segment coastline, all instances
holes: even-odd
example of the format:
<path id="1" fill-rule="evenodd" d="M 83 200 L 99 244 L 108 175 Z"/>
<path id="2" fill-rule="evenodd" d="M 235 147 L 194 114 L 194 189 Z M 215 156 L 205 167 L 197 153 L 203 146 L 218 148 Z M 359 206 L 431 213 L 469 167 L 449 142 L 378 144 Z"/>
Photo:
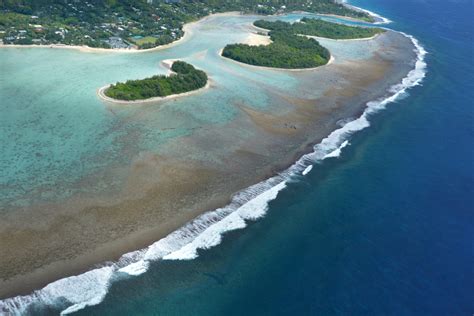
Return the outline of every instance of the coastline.
<path id="1" fill-rule="evenodd" d="M 312 13 L 320 16 L 331 17 L 349 21 L 352 22 L 366 23 L 370 24 L 374 24 L 376 22 L 370 22 L 352 17 L 334 14 L 322 13 Z M 312 12 L 303 11 L 299 10 L 297 11 L 293 11 L 293 13 L 303 13 L 303 14 L 307 13 L 311 13 Z"/>
<path id="2" fill-rule="evenodd" d="M 383 33 L 378 33 L 370 37 L 364 38 L 343 39 L 333 39 L 331 38 L 318 36 L 301 34 L 296 34 L 299 36 L 303 36 L 308 38 L 312 38 L 317 40 L 321 39 L 335 41 L 342 41 L 340 42 L 348 41 L 346 42 L 355 41 L 368 41 L 376 39 L 376 37 Z M 252 27 L 257 31 L 266 32 L 267 34 L 271 31 L 266 29 L 256 26 L 252 24 Z M 262 36 L 264 35 L 260 35 L 258 36 Z"/>
<path id="3" fill-rule="evenodd" d="M 316 137 L 312 142 L 302 145 L 299 151 L 294 152 L 291 158 L 287 159 L 284 163 L 280 162 L 278 167 L 273 166 L 273 172 L 268 172 L 266 176 L 258 177 L 262 180 L 266 179 L 270 176 L 274 176 L 278 170 L 285 170 L 290 166 L 304 154 L 311 152 L 313 149 L 313 145 L 319 143 L 324 136 L 321 136 L 321 138 Z M 134 249 L 141 249 L 147 245 L 151 245 L 150 240 L 156 240 L 156 232 L 152 234 L 155 237 L 144 239 L 142 237 L 143 242 L 137 242 L 134 246 L 139 244 L 143 246 L 137 247 L 127 247 Z M 160 235 L 164 237 L 168 233 L 176 230 L 177 228 L 182 227 L 182 220 L 181 223 L 173 226 L 172 225 L 168 226 L 169 229 L 162 231 Z M 190 217 L 188 213 L 189 219 L 183 222 L 187 223 L 192 219 L 197 215 L 202 214 L 202 207 L 200 211 L 192 212 Z M 214 208 L 224 205 L 229 202 L 230 198 L 222 199 L 220 202 L 216 203 Z M 245 64 L 232 60 L 233 61 L 242 65 L 273 70 L 281 70 L 276 68 L 255 66 Z M 76 269 L 77 273 L 88 271 L 88 268 L 83 268 L 81 269 Z M 55 274 L 55 269 L 50 267 L 51 271 L 50 273 Z M 21 291 L 22 294 L 26 294 L 28 290 L 23 290 L 25 291 Z M 329 65 L 333 61 L 332 57 L 329 63 L 325 65 Z M 311 69 L 321 69 L 321 66 Z M 284 71 L 288 71 L 288 69 L 281 69 Z M 118 243 L 123 243 L 123 241 L 118 241 Z M 51 278 L 51 280 L 58 279 L 56 278 Z M 310 69 L 301 69 L 304 70 L 312 70 Z M 300 70 L 291 70 L 294 71 L 302 71 Z M 123 246 L 118 248 L 124 249 Z M 17 294 L 21 293 L 18 290 Z M 61 48 L 67 48 L 66 46 Z M 129 242 L 126 244 L 130 244 L 130 240 Z M 105 51 L 110 51 L 109 49 Z M 176 96 L 181 96 L 180 94 Z M 107 246 L 104 247 L 107 249 Z M 196 90 L 195 92 L 200 90 Z M 71 273 L 67 273 L 70 275 Z M 123 254 L 124 252 L 120 253 Z"/>
<path id="4" fill-rule="evenodd" d="M 242 13 L 237 11 L 229 11 L 231 12 L 213 13 L 192 22 L 189 22 L 183 25 L 183 29 L 184 35 L 180 38 L 168 44 L 158 46 L 153 48 L 145 49 L 119 49 L 97 48 L 88 46 L 84 46 L 61 44 L 50 44 L 46 45 L 30 44 L 26 45 L 14 44 L 0 44 L 0 48 L 31 48 L 68 49 L 77 50 L 81 52 L 88 53 L 143 53 L 163 50 L 168 49 L 187 41 L 192 34 L 191 29 L 193 24 L 199 23 L 207 18 L 219 16 L 231 16 L 242 15 Z M 313 13 L 318 15 L 325 16 L 334 17 L 350 21 L 361 22 L 366 22 L 364 21 L 359 19 L 338 15 Z M 364 10 L 360 8 L 348 5 L 350 7 L 367 12 L 369 14 L 375 18 L 381 18 L 380 16 L 372 12 Z M 379 23 L 374 22 L 368 24 L 380 24 L 391 23 L 387 18 L 387 22 L 384 21 Z M 255 29 L 267 32 L 269 31 L 267 30 L 252 25 Z M 291 11 L 294 13 L 309 13 L 311 12 L 299 11 Z"/>
<path id="5" fill-rule="evenodd" d="M 118 239 L 111 243 L 105 244 L 99 248 L 94 250 L 85 257 L 64 261 L 60 261 L 55 264 L 46 266 L 37 271 L 32 274 L 21 276 L 2 282 L 2 289 L 9 289 L 8 294 L 2 292 L 2 296 L 8 296 L 26 294 L 33 288 L 37 288 L 45 285 L 64 276 L 88 271 L 95 262 L 102 262 L 106 260 L 115 260 L 123 254 L 134 249 L 142 249 L 148 245 L 174 231 L 185 223 L 189 222 L 201 214 L 203 210 L 216 209 L 220 206 L 228 204 L 231 199 L 229 195 L 225 194 L 219 199 L 199 199 L 200 203 L 195 203 L 193 207 L 193 211 L 178 216 L 178 214 L 173 215 L 173 221 L 152 229 L 142 231 L 134 236 L 129 235 Z M 238 192 L 253 183 L 267 179 L 272 176 L 279 173 L 279 170 L 284 170 L 304 154 L 312 151 L 313 145 L 318 143 L 335 128 L 331 124 L 316 134 L 312 134 L 311 140 L 302 141 L 296 150 L 286 157 L 266 167 L 264 174 L 254 175 L 243 182 L 235 183 L 235 187 L 227 188 L 231 192 Z M 199 175 L 195 181 L 190 183 L 193 187 L 205 182 L 209 175 Z M 308 120 L 306 110 L 302 110 L 304 121 Z M 361 104 L 351 98 L 347 104 Z M 189 176 L 186 176 L 182 183 L 189 183 Z M 361 109 L 357 106 L 356 113 L 360 113 Z M 182 170 L 185 166 L 179 166 L 177 170 Z M 210 173 L 213 174 L 210 178 L 214 178 L 218 174 Z M 170 190 L 177 187 L 172 186 Z M 285 133 L 292 133 L 291 129 L 290 131 Z M 78 264 L 78 259 L 82 263 Z M 176 174 L 172 177 L 176 178 Z"/>
<path id="6" fill-rule="evenodd" d="M 44 49 L 48 48 L 51 49 L 66 49 L 77 50 L 84 53 L 123 53 L 127 54 L 144 53 L 163 50 L 171 48 L 175 46 L 183 43 L 189 39 L 192 35 L 192 26 L 197 23 L 198 23 L 212 15 L 209 15 L 199 20 L 187 23 L 183 25 L 183 29 L 184 35 L 180 38 L 168 44 L 162 45 L 155 47 L 147 49 L 119 49 L 97 48 L 86 46 L 82 46 L 62 44 L 37 45 L 35 44 L 26 45 L 10 44 L 4 44 L 0 45 L 0 49 L 3 48 L 39 48 Z M 222 13 L 218 13 L 217 15 Z"/>
<path id="7" fill-rule="evenodd" d="M 130 54 L 139 53 L 143 53 L 162 50 L 171 48 L 184 42 L 188 39 L 186 35 L 190 36 L 189 32 L 185 32 L 183 36 L 179 39 L 168 44 L 163 45 L 148 49 L 123 49 L 93 48 L 95 47 L 60 44 L 38 45 L 34 44 L 28 45 L 8 44 L 4 44 L 0 45 L 0 49 L 3 48 L 24 48 L 47 49 L 45 48 L 54 49 L 64 49 L 77 50 L 84 53 L 123 53 Z M 194 21 L 190 23 L 195 23 Z M 184 25 L 183 28 L 184 31 Z"/>
<path id="8" fill-rule="evenodd" d="M 379 33 L 372 36 L 373 37 L 363 38 L 345 39 L 333 39 L 325 37 L 315 36 L 310 35 L 298 34 L 299 36 L 303 36 L 308 38 L 312 38 L 318 40 L 322 39 L 325 40 L 333 41 L 338 42 L 343 42 L 362 41 L 368 41 L 376 39 L 381 33 Z"/>
<path id="9" fill-rule="evenodd" d="M 347 0 L 337 0 L 337 1 L 345 6 L 350 9 L 363 12 L 373 17 L 375 21 L 371 23 L 376 25 L 379 24 L 388 24 L 392 22 L 391 20 L 380 15 L 376 13 L 359 7 L 349 4 Z"/>
<path id="10" fill-rule="evenodd" d="M 248 66 L 252 67 L 256 69 L 286 71 L 292 72 L 311 71 L 316 70 L 322 67 L 331 65 L 335 61 L 335 57 L 331 54 L 329 61 L 325 64 L 317 67 L 292 69 L 261 66 L 248 64 L 241 62 L 235 60 L 224 56 L 222 54 L 224 47 L 218 53 L 220 57 L 226 59 L 244 66 Z M 338 42 L 346 42 L 369 41 L 374 40 L 383 33 L 379 33 L 367 38 L 343 39 L 334 39 L 323 37 L 307 35 L 299 34 L 297 35 L 318 40 L 322 39 L 327 40 Z M 242 43 L 253 46 L 268 45 L 271 43 L 271 40 L 268 41 L 264 40 L 254 42 L 247 39 Z M 268 32 L 270 31 L 256 26 L 252 25 L 253 28 L 262 31 Z M 248 37 L 251 37 L 252 35 L 261 37 L 266 38 L 267 36 L 256 34 L 252 34 Z"/>

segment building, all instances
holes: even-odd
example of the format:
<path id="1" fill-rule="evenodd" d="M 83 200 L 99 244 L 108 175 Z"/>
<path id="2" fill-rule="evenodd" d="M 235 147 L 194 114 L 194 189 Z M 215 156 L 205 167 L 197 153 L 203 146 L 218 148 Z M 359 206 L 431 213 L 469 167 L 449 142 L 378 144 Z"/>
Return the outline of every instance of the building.
<path id="1" fill-rule="evenodd" d="M 105 41 L 111 48 L 116 49 L 123 49 L 130 48 L 130 45 L 124 42 L 122 38 L 115 36 L 111 36 L 113 37 L 109 37 L 109 39 Z"/>

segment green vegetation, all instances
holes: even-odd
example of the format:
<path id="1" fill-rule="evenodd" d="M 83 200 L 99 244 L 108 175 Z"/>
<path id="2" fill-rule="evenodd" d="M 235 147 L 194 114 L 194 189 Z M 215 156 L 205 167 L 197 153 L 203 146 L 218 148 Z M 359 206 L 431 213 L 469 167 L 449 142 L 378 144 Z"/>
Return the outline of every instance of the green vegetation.
<path id="1" fill-rule="evenodd" d="M 175 73 L 169 76 L 159 75 L 140 80 L 130 80 L 124 83 L 118 83 L 105 90 L 105 95 L 114 99 L 130 101 L 135 100 L 142 100 L 155 97 L 164 97 L 170 95 L 178 94 L 196 90 L 205 86 L 207 82 L 208 78 L 205 72 L 195 69 L 193 66 L 182 61 L 175 61 L 170 69 Z"/>
<path id="2" fill-rule="evenodd" d="M 354 10 L 332 0 L 192 0 L 69 0 L 0 0 L 0 44 L 52 44 L 85 45 L 93 47 L 116 48 L 136 48 L 145 49 L 169 43 L 183 36 L 182 24 L 195 20 L 212 13 L 232 11 L 239 11 L 247 13 L 272 14 L 288 12 L 297 10 L 346 16 L 369 21 L 373 19 L 366 13 Z"/>
<path id="3" fill-rule="evenodd" d="M 335 39 L 344 39 L 367 38 L 385 31 L 383 29 L 377 28 L 369 28 L 349 26 L 341 24 L 328 22 L 320 19 L 303 18 L 300 22 L 291 23 L 280 21 L 271 21 L 259 20 L 254 22 L 254 25 L 260 28 L 270 30 L 269 34 L 272 41 L 271 45 L 263 46 L 252 46 L 244 44 L 237 44 L 227 45 L 222 52 L 222 56 L 241 62 L 254 65 L 278 68 L 286 68 L 290 69 L 301 68 L 312 68 L 326 64 L 330 58 L 330 54 L 328 50 L 322 46 L 314 39 L 309 39 L 301 35 L 317 36 Z"/>
<path id="4" fill-rule="evenodd" d="M 147 45 L 151 45 L 154 46 L 155 42 L 156 44 L 157 39 L 156 37 L 148 36 L 144 37 L 136 38 L 129 38 L 129 40 L 133 42 L 139 46 Z"/>
<path id="5" fill-rule="evenodd" d="M 312 68 L 326 64 L 330 58 L 330 54 L 328 50 L 322 46 L 315 40 L 302 37 L 286 31 L 271 31 L 270 35 L 272 43 L 268 45 L 252 46 L 244 44 L 235 44 L 227 45 L 222 52 L 222 56 L 241 62 L 248 64 L 260 66 L 289 69 Z"/>
<path id="6" fill-rule="evenodd" d="M 384 32 L 384 30 L 379 28 L 357 27 L 341 24 L 328 22 L 320 19 L 303 18 L 300 22 L 296 22 L 292 24 L 281 21 L 271 21 L 259 20 L 254 22 L 255 26 L 273 31 L 285 32 L 289 32 L 293 34 L 315 36 L 336 39 L 347 39 L 368 38 L 380 33 Z"/>

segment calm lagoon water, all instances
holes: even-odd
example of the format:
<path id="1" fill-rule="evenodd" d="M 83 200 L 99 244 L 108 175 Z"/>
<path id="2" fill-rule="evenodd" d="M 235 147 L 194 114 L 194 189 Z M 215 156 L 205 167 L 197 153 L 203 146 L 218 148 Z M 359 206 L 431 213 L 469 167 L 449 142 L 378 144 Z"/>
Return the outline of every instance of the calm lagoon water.
<path id="1" fill-rule="evenodd" d="M 428 75 L 422 86 L 409 90 L 409 94 L 372 118 L 371 127 L 355 135 L 339 157 L 318 163 L 307 176 L 294 179 L 270 204 L 266 217 L 249 225 L 246 229 L 226 234 L 220 246 L 199 253 L 199 257 L 189 261 L 161 261 L 153 263 L 146 273 L 114 282 L 101 304 L 80 310 L 77 314 L 88 315 L 393 315 L 470 315 L 474 310 L 474 249 L 472 241 L 474 236 L 474 113 L 473 42 L 474 13 L 472 1 L 359 0 L 351 3 L 379 13 L 395 21 L 390 27 L 414 35 L 427 50 Z M 84 110 L 64 122 L 70 126 L 84 128 L 73 134 L 85 155 L 89 147 L 113 148 L 117 134 L 112 133 L 114 120 L 101 109 L 105 114 L 84 118 Z M 105 55 L 86 55 L 75 53 L 70 69 L 54 69 L 58 84 L 67 79 L 67 71 L 88 72 L 84 59 L 96 58 L 106 67 L 114 66 L 107 63 L 120 63 L 114 78 L 125 79 L 127 70 L 141 77 L 156 72 L 148 66 L 157 61 L 146 55 L 129 65 L 126 56 L 110 59 Z M 111 80 L 99 71 L 93 79 L 72 84 L 70 89 L 87 89 L 107 84 Z M 54 91 L 54 83 L 46 79 L 47 84 L 35 82 L 36 98 L 51 98 L 51 104 L 65 96 L 53 94 L 41 95 L 45 88 Z M 20 87 L 5 79 L 1 81 L 2 96 L 21 92 Z M 50 141 L 46 131 L 16 137 L 33 137 L 38 143 Z M 11 115 L 23 116 L 31 101 L 25 95 L 24 102 Z M 87 143 L 87 133 L 99 133 L 104 135 L 99 144 Z M 37 62 L 25 60 L 24 82 L 29 83 L 28 67 L 41 67 Z M 79 101 L 71 100 L 67 112 L 75 112 Z M 36 50 L 38 61 L 48 56 L 47 51 Z M 61 168 L 67 169 L 74 159 L 67 156 Z M 90 94 L 91 102 L 83 102 L 82 106 L 98 106 Z M 29 115 L 24 124 L 37 125 Z M 47 315 L 61 310 L 40 310 Z M 73 123 L 87 119 L 88 126 Z M 35 119 L 48 119 L 39 112 Z M 199 66 L 199 55 L 191 60 Z M 19 148 L 11 147 L 12 157 Z M 78 156 L 71 147 L 70 157 Z M 53 148 L 50 157 L 56 157 Z"/>

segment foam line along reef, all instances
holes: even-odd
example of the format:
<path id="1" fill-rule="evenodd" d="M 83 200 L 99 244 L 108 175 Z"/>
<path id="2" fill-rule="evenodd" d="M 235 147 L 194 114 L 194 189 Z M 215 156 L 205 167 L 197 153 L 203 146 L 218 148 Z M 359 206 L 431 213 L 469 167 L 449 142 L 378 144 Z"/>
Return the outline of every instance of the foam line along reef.
<path id="1" fill-rule="evenodd" d="M 349 4 L 347 0 L 341 0 L 340 2 L 344 4 L 346 6 L 350 8 L 364 12 L 368 14 L 374 18 L 375 20 L 376 21 L 372 24 L 388 24 L 393 22 L 391 20 L 376 13 L 353 5 Z"/>

